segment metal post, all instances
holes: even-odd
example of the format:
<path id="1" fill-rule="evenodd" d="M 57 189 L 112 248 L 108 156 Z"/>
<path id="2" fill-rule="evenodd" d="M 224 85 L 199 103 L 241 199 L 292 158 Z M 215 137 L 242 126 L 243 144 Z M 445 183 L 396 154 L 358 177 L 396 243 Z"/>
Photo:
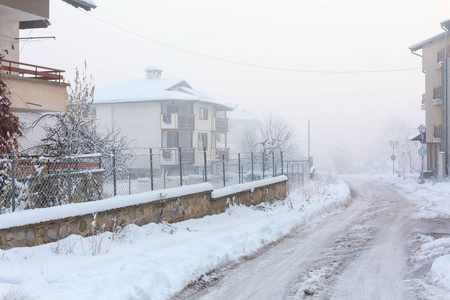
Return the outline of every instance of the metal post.
<path id="1" fill-rule="evenodd" d="M 166 173 L 165 169 L 162 169 L 163 177 L 163 188 L 166 189 Z"/>
<path id="2" fill-rule="evenodd" d="M 226 183 L 225 174 L 225 155 L 222 155 L 222 161 L 223 177 L 223 185 L 225 188 Z"/>
<path id="3" fill-rule="evenodd" d="M 281 174 L 284 175 L 284 167 L 283 163 L 284 165 L 283 156 L 283 151 L 280 151 L 281 166 Z"/>
<path id="4" fill-rule="evenodd" d="M 275 166 L 274 151 L 272 151 L 272 166 L 273 172 L 272 176 L 273 175 L 272 177 L 275 177 L 276 175 Z"/>
<path id="5" fill-rule="evenodd" d="M 72 188 L 71 171 L 71 159 L 69 155 L 67 160 L 68 172 L 68 202 L 71 203 L 72 203 Z"/>
<path id="6" fill-rule="evenodd" d="M 206 147 L 204 147 L 204 182 L 207 182 L 207 162 Z"/>
<path id="7" fill-rule="evenodd" d="M 129 190 L 129 195 L 131 195 L 131 173 L 129 169 L 128 170 L 128 176 Z"/>
<path id="8" fill-rule="evenodd" d="M 15 165 L 16 161 L 15 156 L 15 151 L 12 151 L 11 156 L 12 154 L 12 164 L 11 169 L 12 185 L 11 190 L 12 194 L 11 195 L 12 210 L 14 213 L 15 209 Z"/>
<path id="9" fill-rule="evenodd" d="M 154 182 L 153 165 L 153 157 L 152 148 L 150 148 L 150 171 L 151 187 L 152 192 L 154 188 Z"/>
<path id="10" fill-rule="evenodd" d="M 265 154 L 263 150 L 262 155 L 262 167 L 263 175 L 263 179 L 265 179 Z"/>
<path id="11" fill-rule="evenodd" d="M 112 156 L 113 162 L 112 160 L 113 168 L 113 195 L 116 196 L 117 194 L 117 188 L 116 171 L 116 160 L 115 149 L 112 150 L 113 154 L 113 158 Z"/>
<path id="12" fill-rule="evenodd" d="M 241 166 L 240 153 L 238 153 L 238 167 L 239 181 L 239 185 L 241 182 Z"/>
<path id="13" fill-rule="evenodd" d="M 179 158 L 179 164 L 180 180 L 180 186 L 184 185 L 183 184 L 182 179 L 182 160 L 181 147 L 179 147 L 179 154 L 178 152 L 179 156 L 178 154 Z"/>
<path id="14" fill-rule="evenodd" d="M 252 151 L 251 156 L 251 180 L 254 181 L 254 154 Z"/>

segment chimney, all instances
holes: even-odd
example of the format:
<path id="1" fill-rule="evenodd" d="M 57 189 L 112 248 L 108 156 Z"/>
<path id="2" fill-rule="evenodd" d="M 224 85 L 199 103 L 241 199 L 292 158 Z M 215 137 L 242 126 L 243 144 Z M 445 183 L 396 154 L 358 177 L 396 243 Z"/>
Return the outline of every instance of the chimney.
<path id="1" fill-rule="evenodd" d="M 155 66 L 151 65 L 145 68 L 146 76 L 147 79 L 160 79 L 161 77 L 162 70 Z"/>

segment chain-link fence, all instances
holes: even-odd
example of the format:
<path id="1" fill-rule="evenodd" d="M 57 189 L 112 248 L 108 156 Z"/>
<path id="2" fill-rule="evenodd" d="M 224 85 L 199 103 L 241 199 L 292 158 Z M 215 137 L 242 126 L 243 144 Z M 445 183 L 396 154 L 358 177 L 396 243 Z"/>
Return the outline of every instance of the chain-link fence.
<path id="1" fill-rule="evenodd" d="M 137 149 L 117 152 L 102 156 L 98 154 L 63 157 L 16 157 L 12 155 L 0 159 L 0 214 L 20 210 L 104 199 L 117 195 L 127 195 L 205 182 L 211 183 L 215 188 L 273 177 L 283 174 L 289 176 L 289 185 L 302 184 L 309 175 L 310 162 L 307 158 L 285 159 L 280 151 L 269 151 L 257 153 L 229 153 L 228 149 L 210 150 L 172 148 Z"/>

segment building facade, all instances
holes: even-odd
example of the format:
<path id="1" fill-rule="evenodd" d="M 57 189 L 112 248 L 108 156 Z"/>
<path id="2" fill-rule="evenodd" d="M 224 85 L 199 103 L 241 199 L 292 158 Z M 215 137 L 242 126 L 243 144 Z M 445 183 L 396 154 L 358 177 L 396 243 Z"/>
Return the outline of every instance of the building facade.
<path id="1" fill-rule="evenodd" d="M 117 130 L 130 141 L 135 149 L 135 154 L 152 148 L 159 157 L 159 163 L 163 166 L 177 166 L 181 154 L 184 163 L 188 163 L 197 166 L 203 165 L 205 152 L 208 160 L 214 160 L 229 156 L 229 149 L 227 145 L 228 119 L 226 113 L 233 108 L 217 102 L 210 97 L 194 89 L 184 79 L 164 79 L 160 77 L 162 72 L 158 67 L 150 66 L 145 69 L 147 78 L 131 81 L 96 89 L 93 104 L 95 116 L 101 129 Z M 181 147 L 182 152 L 178 153 Z"/>
<path id="2" fill-rule="evenodd" d="M 435 36 L 409 47 L 413 54 L 421 57 L 422 61 L 422 71 L 425 75 L 425 89 L 422 95 L 421 109 L 425 110 L 426 126 L 425 140 L 427 145 L 427 168 L 437 173 L 438 176 L 447 176 L 449 169 L 449 158 L 448 154 L 450 147 L 448 134 L 449 130 L 448 120 L 450 116 L 448 109 L 448 79 L 449 75 L 448 60 L 450 56 L 450 51 L 448 38 L 450 25 L 450 19 L 441 23 L 443 32 Z"/>

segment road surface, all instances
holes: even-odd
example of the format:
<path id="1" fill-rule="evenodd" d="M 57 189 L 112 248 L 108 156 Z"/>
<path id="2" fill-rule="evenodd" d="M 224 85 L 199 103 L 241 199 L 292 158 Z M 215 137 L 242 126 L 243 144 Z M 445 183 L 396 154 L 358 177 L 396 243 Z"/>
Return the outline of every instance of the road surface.
<path id="1" fill-rule="evenodd" d="M 409 202 L 390 184 L 380 181 L 353 178 L 346 180 L 352 189 L 353 199 L 349 206 L 323 223 L 312 228 L 299 228 L 288 237 L 255 257 L 242 262 L 223 271 L 218 271 L 211 276 L 219 279 L 203 284 L 199 292 L 198 284 L 186 290 L 176 299 L 256 299 L 419 299 L 423 298 L 421 289 L 410 276 L 414 275 L 408 263 L 412 237 L 418 221 L 413 219 L 414 205 Z"/>

